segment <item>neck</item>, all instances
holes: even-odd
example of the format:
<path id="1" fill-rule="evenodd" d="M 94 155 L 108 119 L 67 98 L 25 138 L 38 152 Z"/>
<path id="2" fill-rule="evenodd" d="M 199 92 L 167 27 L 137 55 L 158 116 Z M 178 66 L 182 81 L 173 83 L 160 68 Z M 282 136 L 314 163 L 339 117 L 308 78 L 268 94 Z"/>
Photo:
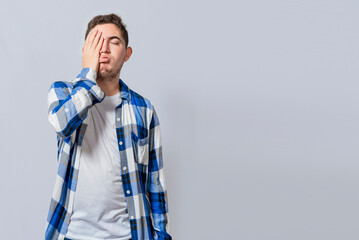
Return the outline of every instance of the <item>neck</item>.
<path id="1" fill-rule="evenodd" d="M 119 78 L 119 73 L 118 76 L 114 77 L 107 77 L 109 78 L 103 77 L 98 77 L 96 80 L 97 83 L 101 89 L 102 90 L 105 92 L 106 96 L 111 96 L 117 94 L 119 91 L 120 93 Z"/>

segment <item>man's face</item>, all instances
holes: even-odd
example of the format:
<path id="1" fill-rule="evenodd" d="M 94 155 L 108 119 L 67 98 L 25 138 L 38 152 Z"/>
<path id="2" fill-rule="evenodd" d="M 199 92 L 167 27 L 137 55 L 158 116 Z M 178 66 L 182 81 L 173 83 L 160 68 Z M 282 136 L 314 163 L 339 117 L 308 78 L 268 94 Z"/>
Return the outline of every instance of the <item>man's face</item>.
<path id="1" fill-rule="evenodd" d="M 125 41 L 122 36 L 119 28 L 115 25 L 111 23 L 101 24 L 95 26 L 92 30 L 97 30 L 101 31 L 104 37 L 104 41 L 100 51 L 98 78 L 112 78 L 117 77 L 123 65 L 123 63 L 127 61 L 130 57 L 132 53 L 131 47 L 129 47 L 126 50 Z"/>

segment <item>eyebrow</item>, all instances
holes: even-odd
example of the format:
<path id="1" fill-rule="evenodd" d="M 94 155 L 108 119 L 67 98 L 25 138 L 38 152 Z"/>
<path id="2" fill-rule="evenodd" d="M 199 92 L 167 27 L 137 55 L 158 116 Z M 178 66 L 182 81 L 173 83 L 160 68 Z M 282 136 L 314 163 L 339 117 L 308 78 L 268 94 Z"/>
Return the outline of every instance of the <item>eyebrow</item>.
<path id="1" fill-rule="evenodd" d="M 112 36 L 107 39 L 111 40 L 114 39 L 118 39 L 119 41 L 123 41 L 117 36 Z"/>

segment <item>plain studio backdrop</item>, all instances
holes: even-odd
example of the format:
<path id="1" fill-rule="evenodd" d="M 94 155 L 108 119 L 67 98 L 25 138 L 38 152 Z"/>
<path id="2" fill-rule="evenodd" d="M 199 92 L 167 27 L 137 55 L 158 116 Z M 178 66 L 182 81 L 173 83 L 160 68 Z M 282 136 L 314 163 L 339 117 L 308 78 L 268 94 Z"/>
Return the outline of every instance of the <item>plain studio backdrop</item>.
<path id="1" fill-rule="evenodd" d="M 175 240 L 215 240 L 219 239 L 250 240 L 347 240 L 358 239 L 359 194 L 358 190 L 359 94 L 358 68 L 359 60 L 358 1 L 337 0 L 209 1 L 117 1 L 28 1 L 16 2 L 4 1 L 0 3 L 1 123 L 0 156 L 0 239 L 35 240 L 44 238 L 45 224 L 56 175 L 56 134 L 47 120 L 47 92 L 52 82 L 61 80 L 69 81 L 75 78 L 81 70 L 82 47 L 87 24 L 95 15 L 115 13 L 122 17 L 129 33 L 129 45 L 134 49 L 130 60 L 124 64 L 120 76 L 130 88 L 151 100 L 156 107 L 161 125 L 164 163 L 169 202 L 170 232 Z"/>

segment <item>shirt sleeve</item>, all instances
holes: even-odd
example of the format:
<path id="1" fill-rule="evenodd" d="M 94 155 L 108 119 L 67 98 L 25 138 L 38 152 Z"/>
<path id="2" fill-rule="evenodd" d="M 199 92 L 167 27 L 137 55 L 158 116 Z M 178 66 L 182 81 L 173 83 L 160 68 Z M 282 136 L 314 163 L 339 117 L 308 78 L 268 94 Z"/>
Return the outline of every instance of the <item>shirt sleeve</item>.
<path id="1" fill-rule="evenodd" d="M 161 134 L 160 126 L 158 117 L 155 110 L 153 106 L 153 112 L 150 125 L 149 140 L 149 158 L 148 179 L 147 186 L 149 199 L 151 207 L 151 215 L 153 223 L 153 227 L 156 234 L 157 235 L 155 239 L 162 240 L 171 240 L 172 238 L 169 234 L 168 206 L 167 195 L 163 165 L 162 151 Z"/>
<path id="2" fill-rule="evenodd" d="M 59 137 L 64 138 L 70 137 L 74 131 L 78 128 L 87 115 L 88 109 L 95 104 L 102 101 L 105 96 L 105 94 L 96 83 L 97 72 L 90 68 L 83 68 L 77 77 L 72 83 L 60 81 L 54 82 L 51 86 L 48 92 L 47 102 L 48 104 L 48 119 L 51 125 Z"/>

